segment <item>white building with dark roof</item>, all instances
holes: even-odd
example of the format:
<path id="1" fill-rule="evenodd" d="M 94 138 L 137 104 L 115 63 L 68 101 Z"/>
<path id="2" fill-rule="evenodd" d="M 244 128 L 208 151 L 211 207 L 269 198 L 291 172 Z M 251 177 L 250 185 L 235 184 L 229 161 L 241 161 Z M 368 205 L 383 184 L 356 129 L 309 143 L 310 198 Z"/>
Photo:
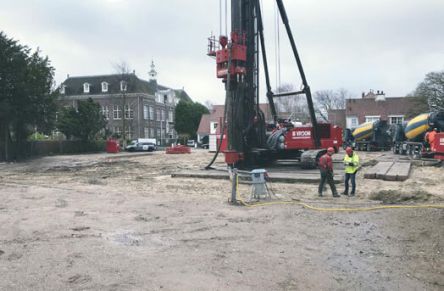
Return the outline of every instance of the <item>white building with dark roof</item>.
<path id="1" fill-rule="evenodd" d="M 115 136 L 122 137 L 124 132 L 127 139 L 146 138 L 156 138 L 159 144 L 169 144 L 178 138 L 174 128 L 174 113 L 175 107 L 180 100 L 191 101 L 191 99 L 183 89 L 174 89 L 157 84 L 156 72 L 152 63 L 149 81 L 138 78 L 135 73 L 106 75 L 68 77 L 59 87 L 59 103 L 63 106 L 70 106 L 77 107 L 77 101 L 90 98 L 101 106 L 103 114 L 107 120 L 107 130 Z"/>

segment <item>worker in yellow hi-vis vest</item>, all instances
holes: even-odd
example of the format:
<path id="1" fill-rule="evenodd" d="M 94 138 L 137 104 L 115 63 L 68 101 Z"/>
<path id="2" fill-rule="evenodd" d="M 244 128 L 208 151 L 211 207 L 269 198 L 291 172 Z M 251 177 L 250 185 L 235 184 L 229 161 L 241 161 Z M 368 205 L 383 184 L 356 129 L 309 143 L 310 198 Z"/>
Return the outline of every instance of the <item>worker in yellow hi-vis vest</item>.
<path id="1" fill-rule="evenodd" d="M 356 180 L 355 176 L 359 166 L 359 157 L 356 152 L 355 153 L 351 147 L 347 147 L 346 149 L 346 153 L 343 160 L 345 168 L 345 189 L 343 193 L 341 194 L 348 196 L 349 194 L 349 182 L 351 179 L 352 188 L 350 194 L 350 196 L 354 196 L 356 191 Z"/>

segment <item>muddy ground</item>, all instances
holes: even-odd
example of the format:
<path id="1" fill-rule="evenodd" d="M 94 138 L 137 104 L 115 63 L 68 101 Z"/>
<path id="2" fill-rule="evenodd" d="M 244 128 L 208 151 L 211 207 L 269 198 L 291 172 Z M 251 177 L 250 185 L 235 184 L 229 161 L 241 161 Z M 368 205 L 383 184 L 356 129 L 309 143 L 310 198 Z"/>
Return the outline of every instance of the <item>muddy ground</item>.
<path id="1" fill-rule="evenodd" d="M 252 208 L 231 206 L 227 202 L 231 186 L 229 181 L 170 178 L 172 171 L 202 168 L 213 155 L 198 149 L 189 155 L 166 155 L 161 152 L 144 155 L 135 154 L 118 156 L 105 154 L 47 157 L 16 164 L 0 164 L 0 290 L 444 290 L 444 209 L 392 209 L 367 212 L 322 212 L 305 209 L 296 204 L 264 206 Z M 393 182 L 363 179 L 363 171 L 358 172 L 358 197 L 333 199 L 329 193 L 323 198 L 317 198 L 317 185 L 272 183 L 271 188 L 284 200 L 298 199 L 318 207 L 363 207 L 382 203 L 369 198 L 379 193 L 390 193 L 409 198 L 401 199 L 405 205 L 426 204 L 444 204 L 443 182 L 444 168 L 414 166 L 410 180 L 403 182 Z M 375 160 L 389 158 L 390 153 L 361 153 L 361 160 L 370 164 Z M 241 185 L 240 190 L 246 199 L 250 190 L 247 185 Z"/>

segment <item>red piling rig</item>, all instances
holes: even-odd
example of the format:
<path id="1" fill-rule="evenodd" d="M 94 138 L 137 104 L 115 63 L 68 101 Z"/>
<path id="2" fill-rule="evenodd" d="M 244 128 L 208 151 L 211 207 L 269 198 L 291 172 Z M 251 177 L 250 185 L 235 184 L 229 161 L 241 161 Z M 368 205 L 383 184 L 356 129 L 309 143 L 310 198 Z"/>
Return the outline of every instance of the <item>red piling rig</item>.
<path id="1" fill-rule="evenodd" d="M 231 64 L 230 73 L 233 78 L 237 75 L 246 75 L 246 68 L 245 63 L 247 59 L 247 47 L 245 44 L 246 37 L 245 33 L 231 32 Z M 227 79 L 228 71 L 228 64 L 230 56 L 230 48 L 228 38 L 225 36 L 220 36 L 219 43 L 222 48 L 216 51 L 215 50 L 217 68 L 216 70 L 217 74 L 217 78 L 221 78 L 225 81 Z M 214 51 L 209 55 L 214 55 Z M 210 45 L 211 47 L 215 46 Z"/>

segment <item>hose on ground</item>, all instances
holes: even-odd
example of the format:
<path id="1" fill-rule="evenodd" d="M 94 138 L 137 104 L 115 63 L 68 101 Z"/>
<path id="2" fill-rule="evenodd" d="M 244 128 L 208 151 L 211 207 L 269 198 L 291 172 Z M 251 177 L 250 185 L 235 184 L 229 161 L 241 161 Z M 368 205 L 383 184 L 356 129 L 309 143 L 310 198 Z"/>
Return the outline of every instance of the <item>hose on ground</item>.
<path id="1" fill-rule="evenodd" d="M 252 203 L 246 202 L 241 199 L 237 199 L 235 203 L 239 205 L 245 206 L 250 208 L 267 206 L 288 204 L 299 205 L 304 208 L 309 209 L 314 211 L 327 212 L 359 212 L 392 209 L 444 209 L 444 205 L 440 204 L 435 205 L 433 204 L 405 205 L 383 205 L 367 207 L 356 207 L 352 208 L 347 207 L 341 208 L 332 208 L 318 207 L 310 205 L 304 202 L 298 200 L 286 201 L 273 201 L 257 203 Z M 236 176 L 236 193 L 238 193 L 239 178 L 240 177 Z"/>

